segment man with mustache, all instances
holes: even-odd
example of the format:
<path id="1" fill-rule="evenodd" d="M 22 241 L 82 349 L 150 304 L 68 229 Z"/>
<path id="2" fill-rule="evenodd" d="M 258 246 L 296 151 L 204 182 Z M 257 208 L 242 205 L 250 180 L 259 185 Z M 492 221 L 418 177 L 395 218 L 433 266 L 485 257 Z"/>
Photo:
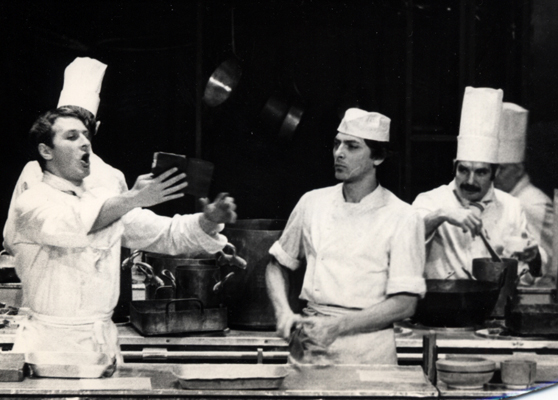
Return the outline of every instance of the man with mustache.
<path id="1" fill-rule="evenodd" d="M 508 257 L 517 256 L 521 262 L 519 273 L 526 273 L 522 278 L 523 283 L 532 283 L 532 275 L 539 275 L 541 258 L 536 241 L 528 231 L 526 218 L 518 200 L 506 193 L 494 188 L 493 184 L 498 168 L 498 136 L 502 107 L 503 92 L 499 89 L 466 87 L 464 96 L 458 141 L 457 157 L 454 162 L 455 178 L 451 183 L 418 195 L 413 205 L 424 217 L 427 251 L 425 272 L 427 279 L 469 279 L 472 274 L 472 262 L 473 258 L 491 257 L 479 234 L 483 233 L 500 255 Z M 528 263 L 530 274 L 526 272 L 527 268 Z"/>
<path id="2" fill-rule="evenodd" d="M 290 351 L 292 361 L 311 364 L 397 364 L 394 336 L 392 324 L 413 315 L 418 298 L 425 294 L 424 269 L 424 230 L 421 218 L 412 208 L 380 185 L 376 177 L 376 169 L 386 158 L 390 119 L 378 113 L 352 108 L 347 110 L 336 135 L 333 149 L 335 177 L 343 183 L 334 186 L 311 191 L 302 196 L 292 213 L 280 238 L 269 250 L 273 257 L 266 270 L 266 279 L 269 295 L 275 310 L 278 334 L 286 339 L 291 335 Z M 290 307 L 287 298 L 289 279 L 288 271 L 300 268 L 305 262 L 307 266 L 300 298 L 309 302 L 302 314 L 295 314 Z"/>

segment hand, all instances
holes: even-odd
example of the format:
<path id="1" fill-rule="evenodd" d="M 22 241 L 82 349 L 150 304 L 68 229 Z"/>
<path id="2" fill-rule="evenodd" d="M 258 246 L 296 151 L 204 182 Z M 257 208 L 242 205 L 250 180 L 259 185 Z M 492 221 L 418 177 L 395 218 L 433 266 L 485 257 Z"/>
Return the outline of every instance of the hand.
<path id="1" fill-rule="evenodd" d="M 445 220 L 451 224 L 462 228 L 463 232 L 470 232 L 473 236 L 477 235 L 482 227 L 482 220 L 480 217 L 480 210 L 474 207 L 470 208 L 472 209 L 455 208 L 447 210 L 445 214 Z"/>
<path id="2" fill-rule="evenodd" d="M 515 252 L 511 255 L 517 257 L 518 260 L 523 262 L 528 263 L 532 261 L 536 258 L 539 253 L 538 245 L 533 245 L 526 247 L 520 252 Z"/>
<path id="3" fill-rule="evenodd" d="M 284 312 L 278 315 L 277 314 L 276 329 L 277 335 L 287 340 L 290 337 L 292 329 L 302 320 L 302 316 L 298 314 L 294 314 L 290 309 L 288 312 Z"/>
<path id="4" fill-rule="evenodd" d="M 183 172 L 171 178 L 168 178 L 177 171 L 177 168 L 173 168 L 155 178 L 150 174 L 140 175 L 136 181 L 130 192 L 134 202 L 137 207 L 149 207 L 184 196 L 184 193 L 179 192 L 189 184 L 185 181 L 180 183 L 179 182 L 185 180 L 186 176 Z"/>
<path id="5" fill-rule="evenodd" d="M 215 224 L 224 223 L 234 223 L 237 218 L 237 214 L 235 213 L 236 205 L 233 198 L 228 196 L 227 193 L 220 193 L 215 199 L 213 203 L 209 203 L 209 199 L 205 198 L 200 199 L 203 209 L 203 213 L 204 217 Z"/>
<path id="6" fill-rule="evenodd" d="M 308 317 L 302 319 L 301 323 L 304 327 L 305 334 L 315 343 L 320 346 L 327 347 L 331 345 L 337 338 L 340 334 L 340 322 L 338 318 L 330 317 Z"/>

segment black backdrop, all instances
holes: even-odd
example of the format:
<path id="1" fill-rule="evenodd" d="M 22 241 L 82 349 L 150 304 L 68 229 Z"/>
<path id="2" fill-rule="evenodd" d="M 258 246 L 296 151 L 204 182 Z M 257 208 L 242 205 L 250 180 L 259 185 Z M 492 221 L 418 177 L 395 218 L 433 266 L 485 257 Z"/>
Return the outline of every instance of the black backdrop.
<path id="1" fill-rule="evenodd" d="M 95 57 L 108 65 L 102 90 L 99 115 L 102 125 L 93 145 L 97 154 L 125 173 L 130 186 L 139 174 L 148 172 L 153 151 L 168 151 L 194 156 L 196 125 L 196 48 L 198 15 L 203 16 L 203 75 L 206 80 L 220 62 L 231 57 L 232 26 L 236 53 L 243 65 L 243 77 L 228 101 L 214 108 L 201 104 L 202 157 L 217 165 L 210 195 L 226 190 L 237 199 L 240 218 L 286 218 L 299 197 L 307 190 L 336 183 L 333 178 L 331 144 L 343 110 L 355 104 L 391 117 L 392 148 L 397 154 L 380 168 L 380 182 L 404 198 L 405 105 L 407 18 L 408 1 L 400 0 L 335 1 L 285 0 L 252 1 L 202 0 L 201 14 L 196 1 L 0 1 L 0 120 L 3 140 L 0 149 L 0 222 L 4 221 L 14 183 L 26 160 L 26 133 L 36 116 L 55 106 L 62 86 L 64 68 L 77 56 Z M 457 135 L 459 107 L 457 48 L 452 41 L 459 27 L 450 21 L 435 29 L 417 32 L 415 58 L 416 74 L 436 83 L 426 97 L 420 99 L 421 81 L 415 81 L 416 120 L 440 113 L 426 105 L 434 99 L 447 111 L 449 135 Z M 509 101 L 521 103 L 523 82 L 520 73 L 524 59 L 505 53 L 507 36 L 511 37 L 506 23 L 521 20 L 520 12 L 527 10 L 475 1 L 479 28 L 476 33 L 477 83 L 484 86 L 503 87 Z M 455 146 L 448 142 L 438 149 L 426 143 L 413 157 L 426 165 L 416 179 L 421 186 L 432 188 L 450 179 Z M 304 106 L 304 113 L 292 140 L 279 139 L 277 125 L 263 119 L 260 112 L 271 95 L 290 103 L 297 97 Z M 194 199 L 173 202 L 155 209 L 163 214 L 195 211 Z M 553 175 L 539 163 L 533 167 L 546 191 L 553 187 Z M 554 159 L 544 135 L 540 135 L 537 149 L 546 149 L 544 160 Z M 441 3 L 415 0 L 414 8 L 418 13 Z M 459 0 L 444 2 L 444 11 L 457 12 Z M 443 93 L 450 86 L 454 92 L 450 97 Z M 429 59 L 428 47 L 438 59 Z M 440 148 L 447 154 L 440 158 Z"/>

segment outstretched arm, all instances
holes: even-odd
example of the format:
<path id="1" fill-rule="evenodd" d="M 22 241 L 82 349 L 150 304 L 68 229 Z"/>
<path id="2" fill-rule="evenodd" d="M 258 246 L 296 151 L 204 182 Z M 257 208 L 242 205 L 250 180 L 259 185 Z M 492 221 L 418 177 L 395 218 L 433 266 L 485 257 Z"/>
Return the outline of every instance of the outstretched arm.
<path id="1" fill-rule="evenodd" d="M 183 172 L 174 177 L 168 178 L 178 170 L 173 168 L 155 178 L 150 174 L 141 175 L 137 179 L 132 189 L 117 196 L 107 199 L 103 205 L 89 233 L 92 233 L 106 227 L 114 222 L 133 209 L 140 207 L 148 207 L 181 197 L 185 194 L 179 192 L 188 185 L 186 181 L 182 182 L 186 176 Z"/>

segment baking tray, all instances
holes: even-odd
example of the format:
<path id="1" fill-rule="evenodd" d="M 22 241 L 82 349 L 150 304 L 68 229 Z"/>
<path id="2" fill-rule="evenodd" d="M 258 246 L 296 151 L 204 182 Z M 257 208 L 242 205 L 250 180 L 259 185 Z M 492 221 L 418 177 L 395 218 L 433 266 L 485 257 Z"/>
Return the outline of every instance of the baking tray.
<path id="1" fill-rule="evenodd" d="M 133 326 L 143 335 L 147 336 L 194 332 L 213 331 L 223 331 L 227 326 L 227 309 L 223 307 L 219 308 L 204 308 L 200 300 L 187 298 L 189 299 L 175 299 L 171 300 L 167 299 L 158 300 L 132 301 L 130 304 L 130 320 Z"/>
<path id="2" fill-rule="evenodd" d="M 182 389 L 197 390 L 231 390 L 276 389 L 280 387 L 284 379 L 288 374 L 290 369 L 287 365 L 264 364 L 186 364 L 174 367 L 173 373 L 178 380 Z"/>
<path id="3" fill-rule="evenodd" d="M 112 368 L 114 368 L 114 360 L 106 353 L 87 352 L 79 353 L 42 352 L 26 353 L 26 361 L 30 368 L 33 377 L 66 378 L 100 378 Z"/>

